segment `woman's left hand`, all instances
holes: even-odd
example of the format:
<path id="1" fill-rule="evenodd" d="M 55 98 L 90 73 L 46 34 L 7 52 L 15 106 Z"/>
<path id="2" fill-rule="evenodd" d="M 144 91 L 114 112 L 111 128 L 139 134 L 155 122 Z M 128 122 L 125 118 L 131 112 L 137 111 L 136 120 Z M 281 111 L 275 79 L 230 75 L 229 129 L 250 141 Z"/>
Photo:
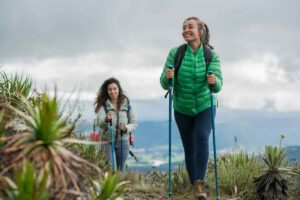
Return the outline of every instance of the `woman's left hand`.
<path id="1" fill-rule="evenodd" d="M 215 85 L 216 83 L 216 79 L 215 75 L 211 74 L 209 74 L 211 75 L 207 74 L 207 81 L 209 85 Z"/>
<path id="2" fill-rule="evenodd" d="M 125 124 L 121 124 L 123 123 L 119 124 L 119 129 L 122 131 L 126 132 L 126 128 Z"/>

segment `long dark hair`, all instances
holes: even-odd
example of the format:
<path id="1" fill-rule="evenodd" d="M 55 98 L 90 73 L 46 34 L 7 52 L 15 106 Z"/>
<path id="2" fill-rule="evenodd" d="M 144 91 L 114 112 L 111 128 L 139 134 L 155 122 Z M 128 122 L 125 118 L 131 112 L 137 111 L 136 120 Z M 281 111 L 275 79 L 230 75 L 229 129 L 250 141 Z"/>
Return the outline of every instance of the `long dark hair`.
<path id="1" fill-rule="evenodd" d="M 110 78 L 106 80 L 105 80 L 101 87 L 100 88 L 97 94 L 97 96 L 94 103 L 95 111 L 96 114 L 100 109 L 106 102 L 107 99 L 111 99 L 110 98 L 108 94 L 108 86 L 113 83 L 115 83 L 117 86 L 119 90 L 119 94 L 117 102 L 118 106 L 119 107 L 124 99 L 128 99 L 126 95 L 124 93 L 119 81 L 115 78 Z"/>
<path id="2" fill-rule="evenodd" d="M 212 50 L 213 48 L 213 46 L 209 44 L 210 40 L 210 32 L 208 26 L 202 21 L 197 17 L 191 16 L 193 17 L 190 17 L 185 20 L 184 19 L 183 25 L 186 21 L 191 20 L 195 20 L 197 22 L 198 28 L 198 29 L 202 31 L 202 34 L 200 39 L 202 44 L 205 46 L 207 46 L 211 48 Z"/>

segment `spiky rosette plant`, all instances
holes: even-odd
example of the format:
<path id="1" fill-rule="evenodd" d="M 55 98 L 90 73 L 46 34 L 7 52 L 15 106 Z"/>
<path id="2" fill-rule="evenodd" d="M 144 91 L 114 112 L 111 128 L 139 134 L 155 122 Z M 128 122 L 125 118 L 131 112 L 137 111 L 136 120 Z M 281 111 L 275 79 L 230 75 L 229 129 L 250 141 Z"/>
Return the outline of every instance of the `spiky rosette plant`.
<path id="1" fill-rule="evenodd" d="M 75 155 L 64 147 L 64 143 L 76 142 L 80 143 L 81 141 L 68 138 L 74 132 L 75 124 L 67 124 L 69 116 L 64 116 L 62 112 L 59 109 L 59 103 L 56 97 L 50 97 L 46 94 L 41 96 L 41 103 L 29 103 L 25 98 L 24 101 L 26 108 L 26 112 L 23 112 L 10 105 L 4 105 L 8 108 L 14 111 L 25 123 L 16 123 L 13 127 L 16 134 L 2 138 L 4 143 L 0 151 L 0 163 L 5 163 L 0 170 L 0 175 L 3 174 L 10 175 L 13 167 L 20 164 L 25 159 L 33 163 L 39 174 L 45 171 L 49 172 L 48 180 L 51 188 L 57 190 L 57 198 L 64 198 L 64 195 L 69 191 L 78 194 L 87 190 L 88 182 L 88 171 L 97 171 L 99 175 L 102 173 L 99 168 Z"/>
<path id="2" fill-rule="evenodd" d="M 264 174 L 254 179 L 254 183 L 257 195 L 261 200 L 288 200 L 288 181 L 283 178 L 282 174 L 290 172 L 289 168 L 283 167 L 286 160 L 286 151 L 283 147 L 279 147 L 265 146 L 265 153 L 262 158 L 267 167 L 264 170 Z"/>

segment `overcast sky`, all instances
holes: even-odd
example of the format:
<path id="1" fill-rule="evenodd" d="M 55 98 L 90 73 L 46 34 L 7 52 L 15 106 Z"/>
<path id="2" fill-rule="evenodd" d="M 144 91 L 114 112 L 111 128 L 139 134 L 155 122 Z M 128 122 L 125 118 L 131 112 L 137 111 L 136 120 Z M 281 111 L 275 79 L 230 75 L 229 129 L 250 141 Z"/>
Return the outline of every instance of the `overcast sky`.
<path id="1" fill-rule="evenodd" d="M 243 109 L 258 110 L 266 108 L 277 111 L 300 111 L 300 59 L 299 55 L 300 49 L 299 0 L 259 0 L 243 1 L 233 0 L 229 1 L 173 0 L 72 0 L 0 0 L 0 60 L 3 70 L 10 73 L 16 72 L 30 75 L 36 82 L 38 88 L 52 88 L 56 84 L 61 93 L 67 94 L 75 90 L 81 93 L 81 99 L 93 100 L 99 87 L 104 80 L 112 76 L 119 79 L 129 97 L 134 100 L 163 101 L 164 91 L 160 88 L 159 77 L 170 49 L 183 43 L 181 35 L 182 22 L 189 16 L 197 16 L 208 24 L 211 32 L 211 43 L 220 57 L 221 61 L 224 80 L 224 88 L 218 96 L 220 104 L 224 107 L 232 109 Z"/>

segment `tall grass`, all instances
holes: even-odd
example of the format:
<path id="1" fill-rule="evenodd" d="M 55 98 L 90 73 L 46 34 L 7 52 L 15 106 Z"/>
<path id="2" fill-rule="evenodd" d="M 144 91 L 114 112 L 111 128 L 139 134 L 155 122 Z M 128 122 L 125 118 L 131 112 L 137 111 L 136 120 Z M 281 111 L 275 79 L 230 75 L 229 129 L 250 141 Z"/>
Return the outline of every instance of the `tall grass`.
<path id="1" fill-rule="evenodd" d="M 255 199 L 253 181 L 253 177 L 260 175 L 262 167 L 258 160 L 253 155 L 249 155 L 245 152 L 241 151 L 236 154 L 232 154 L 228 153 L 218 158 L 218 167 L 219 187 L 222 192 L 232 196 L 238 197 L 242 197 L 244 199 Z M 211 188 L 215 188 L 214 165 L 210 163 L 209 168 L 208 181 Z"/>
<path id="2" fill-rule="evenodd" d="M 17 74 L 9 76 L 4 72 L 0 72 L 0 102 L 3 103 L 8 103 L 13 106 L 17 108 L 22 110 L 24 103 L 23 105 L 22 97 L 28 98 L 29 99 L 30 98 L 32 94 L 33 82 L 31 78 L 27 76 L 19 75 Z"/>
<path id="3" fill-rule="evenodd" d="M 300 167 L 295 167 L 295 173 L 299 174 L 297 176 L 293 176 L 289 178 L 289 188 L 290 196 L 293 197 L 300 197 Z"/>
<path id="4" fill-rule="evenodd" d="M 24 103 L 23 99 L 30 99 L 32 95 L 32 91 L 33 83 L 31 79 L 27 76 L 19 75 L 17 74 L 9 76 L 4 72 L 0 72 L 0 109 L 3 115 L 0 125 L 0 129 L 4 130 L 6 122 L 8 122 L 11 120 L 16 118 L 16 117 L 15 113 L 6 107 L 5 108 L 5 104 L 7 104 L 11 105 L 11 106 L 23 111 L 26 106 Z M 8 133 L 4 133 L 6 134 L 10 134 L 9 131 Z"/>
<path id="5" fill-rule="evenodd" d="M 104 171 L 106 171 L 110 169 L 110 165 L 106 163 L 106 155 L 103 149 L 99 148 L 99 146 L 93 145 L 79 144 L 78 147 L 79 152 L 79 156 L 93 164 L 97 166 Z"/>
<path id="6" fill-rule="evenodd" d="M 2 140 L 3 140 L 4 133 L 3 126 L 4 128 L 3 119 L 3 113 L 1 110 L 0 115 L 0 150 L 3 144 L 4 144 Z"/>
<path id="7" fill-rule="evenodd" d="M 189 178 L 189 176 L 187 170 L 183 165 L 179 165 L 179 167 L 177 169 L 173 170 L 172 177 L 172 190 L 175 192 L 179 192 L 179 193 L 187 191 L 189 188 L 190 190 L 191 184 Z"/>

